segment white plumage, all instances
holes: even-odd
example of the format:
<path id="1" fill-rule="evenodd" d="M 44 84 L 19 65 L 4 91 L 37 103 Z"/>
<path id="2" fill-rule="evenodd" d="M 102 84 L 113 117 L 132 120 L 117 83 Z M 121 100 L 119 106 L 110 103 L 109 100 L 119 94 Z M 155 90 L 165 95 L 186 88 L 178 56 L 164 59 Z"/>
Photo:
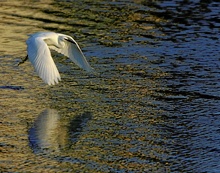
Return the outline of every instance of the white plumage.
<path id="1" fill-rule="evenodd" d="M 27 44 L 27 52 L 29 60 L 30 60 L 34 67 L 37 73 L 44 82 L 49 85 L 53 85 L 59 82 L 61 79 L 60 75 L 54 62 L 51 55 L 50 49 L 54 50 L 68 57 L 77 65 L 81 68 L 89 72 L 93 71 L 93 68 L 90 66 L 82 52 L 79 46 L 73 38 L 67 35 L 51 32 L 37 32 L 39 33 L 32 34 L 28 39 L 26 42 Z"/>

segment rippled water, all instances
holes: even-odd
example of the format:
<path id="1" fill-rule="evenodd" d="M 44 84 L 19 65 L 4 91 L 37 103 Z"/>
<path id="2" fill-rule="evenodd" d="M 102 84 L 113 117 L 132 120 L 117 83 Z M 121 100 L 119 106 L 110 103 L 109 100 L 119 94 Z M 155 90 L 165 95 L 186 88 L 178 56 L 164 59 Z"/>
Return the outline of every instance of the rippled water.
<path id="1" fill-rule="evenodd" d="M 217 0 L 201 1 L 146 1 L 142 0 L 108 1 L 77 1 L 45 1 L 0 1 L 0 15 L 1 19 L 0 32 L 2 37 L 0 41 L 0 67 L 1 71 L 0 88 L 0 107 L 1 111 L 0 122 L 0 172 L 7 172 L 220 172 L 220 88 L 220 47 L 220 38 L 219 34 L 220 24 L 220 5 Z M 82 48 L 92 67 L 96 69 L 97 75 L 91 75 L 79 69 L 68 59 L 54 52 L 53 56 L 61 74 L 62 81 L 56 86 L 46 86 L 36 74 L 29 62 L 18 67 L 17 63 L 26 55 L 26 48 L 25 41 L 30 33 L 46 30 L 72 35 Z"/>

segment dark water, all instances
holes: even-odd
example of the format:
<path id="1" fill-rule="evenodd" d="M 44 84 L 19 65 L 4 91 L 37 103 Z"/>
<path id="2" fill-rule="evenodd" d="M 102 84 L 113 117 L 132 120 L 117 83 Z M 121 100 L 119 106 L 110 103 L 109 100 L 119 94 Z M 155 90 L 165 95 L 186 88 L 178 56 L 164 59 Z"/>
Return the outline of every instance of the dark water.
<path id="1" fill-rule="evenodd" d="M 220 172 L 220 71 L 220 38 L 219 34 L 220 26 L 220 4 L 217 0 L 201 1 L 143 1 L 139 0 L 111 1 L 70 1 L 60 0 L 47 3 L 33 1 L 15 4 L 1 2 L 2 29 L 1 68 L 1 107 L 3 115 L 0 119 L 2 126 L 2 135 L 0 139 L 0 166 L 2 171 L 11 172 L 37 171 L 42 172 L 185 172 Z M 21 67 L 17 67 L 16 63 L 25 55 L 25 44 L 26 34 L 46 30 L 64 33 L 73 36 L 82 48 L 92 67 L 96 69 L 97 75 L 91 75 L 80 70 L 61 55 L 53 53 L 56 63 L 61 74 L 61 84 L 50 87 L 46 86 L 37 76 L 28 62 Z M 12 43 L 18 46 L 11 50 Z M 15 34 L 17 38 L 11 37 L 11 33 Z M 13 161 L 15 158 L 20 166 Z"/>

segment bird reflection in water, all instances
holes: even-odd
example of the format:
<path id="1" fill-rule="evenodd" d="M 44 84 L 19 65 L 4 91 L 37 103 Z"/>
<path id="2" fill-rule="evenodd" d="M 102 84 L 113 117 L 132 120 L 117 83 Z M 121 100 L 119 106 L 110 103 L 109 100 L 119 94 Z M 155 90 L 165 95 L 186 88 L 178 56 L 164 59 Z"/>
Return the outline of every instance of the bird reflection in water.
<path id="1" fill-rule="evenodd" d="M 61 123 L 60 119 L 60 115 L 59 115 L 57 110 L 51 109 L 45 109 L 38 117 L 29 131 L 29 141 L 32 148 L 35 153 L 44 152 L 61 152 L 62 149 L 67 149 L 76 142 L 79 136 L 82 129 L 92 117 L 90 113 L 83 113 L 85 114 L 75 116 L 66 126 L 65 123 Z"/>

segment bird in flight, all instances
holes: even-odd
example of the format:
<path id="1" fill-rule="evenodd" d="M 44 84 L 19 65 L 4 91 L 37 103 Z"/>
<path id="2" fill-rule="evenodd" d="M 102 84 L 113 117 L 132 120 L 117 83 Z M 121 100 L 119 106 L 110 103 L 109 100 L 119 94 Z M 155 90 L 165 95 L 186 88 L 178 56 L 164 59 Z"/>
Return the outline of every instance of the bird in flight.
<path id="1" fill-rule="evenodd" d="M 94 69 L 90 66 L 76 41 L 70 36 L 63 34 L 52 32 L 40 32 L 33 34 L 28 38 L 26 42 L 27 46 L 27 55 L 25 59 L 17 65 L 19 65 L 23 63 L 29 58 L 30 62 L 31 62 L 40 78 L 47 84 L 50 85 L 54 85 L 60 81 L 61 79 L 60 75 L 54 62 L 51 55 L 50 49 L 54 50 L 68 57 L 77 65 L 88 72 L 92 72 Z"/>

